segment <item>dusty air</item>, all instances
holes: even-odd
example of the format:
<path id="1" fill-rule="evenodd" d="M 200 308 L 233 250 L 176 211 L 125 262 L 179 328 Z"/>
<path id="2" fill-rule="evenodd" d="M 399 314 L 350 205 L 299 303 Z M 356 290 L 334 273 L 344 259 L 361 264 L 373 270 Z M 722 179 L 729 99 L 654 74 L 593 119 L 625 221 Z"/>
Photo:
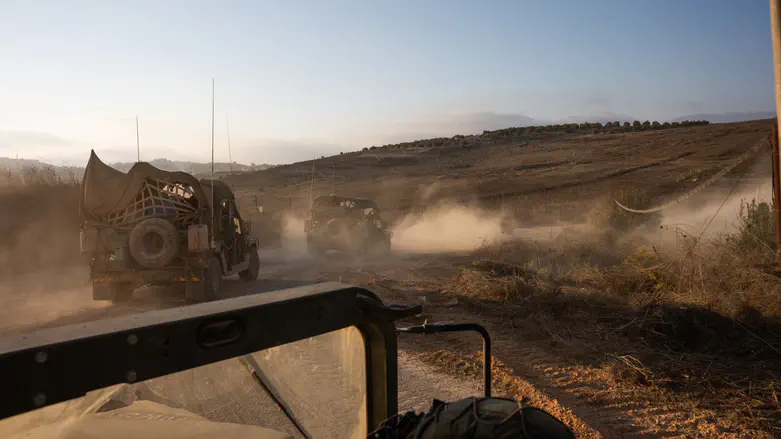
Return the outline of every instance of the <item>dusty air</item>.
<path id="1" fill-rule="evenodd" d="M 550 2 L 242 3 L 142 1 L 125 4 L 18 3 L 0 15 L 0 38 L 7 42 L 0 71 L 0 429 L 2 438 L 347 438 L 351 439 L 688 437 L 692 438 L 781 438 L 781 155 L 777 109 L 781 103 L 781 1 L 640 5 L 598 1 L 561 7 Z"/>

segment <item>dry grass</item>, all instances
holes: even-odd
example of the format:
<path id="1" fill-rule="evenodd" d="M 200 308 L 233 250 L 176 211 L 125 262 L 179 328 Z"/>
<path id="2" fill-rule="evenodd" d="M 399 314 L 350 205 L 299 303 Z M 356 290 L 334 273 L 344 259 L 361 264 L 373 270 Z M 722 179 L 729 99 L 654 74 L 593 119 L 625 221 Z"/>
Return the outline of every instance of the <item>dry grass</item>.
<path id="1" fill-rule="evenodd" d="M 77 263 L 81 263 L 79 249 L 78 178 L 65 178 L 55 175 L 53 170 L 30 168 L 20 173 L 0 171 L 0 278 L 7 278 L 24 273 Z"/>
<path id="2" fill-rule="evenodd" d="M 52 167 L 28 167 L 16 170 L 0 168 L 0 188 L 17 188 L 35 186 L 68 186 L 73 187 L 78 186 L 81 179 L 77 174 L 75 168 L 68 168 L 66 172 L 58 174 L 56 170 Z"/>
<path id="3" fill-rule="evenodd" d="M 705 240 L 681 233 L 676 250 L 664 253 L 640 240 L 619 236 L 612 239 L 582 237 L 562 238 L 553 244 L 506 243 L 483 251 L 481 258 L 461 270 L 447 291 L 462 297 L 479 311 L 492 313 L 520 331 L 526 339 L 548 343 L 555 340 L 558 352 L 576 363 L 601 370 L 603 378 L 617 388 L 638 388 L 636 397 L 669 406 L 679 404 L 720 414 L 716 427 L 721 432 L 749 428 L 758 433 L 781 436 L 781 280 L 756 267 L 773 265 L 776 255 L 767 243 L 768 228 L 756 223 L 765 220 L 745 214 L 737 232 Z"/>

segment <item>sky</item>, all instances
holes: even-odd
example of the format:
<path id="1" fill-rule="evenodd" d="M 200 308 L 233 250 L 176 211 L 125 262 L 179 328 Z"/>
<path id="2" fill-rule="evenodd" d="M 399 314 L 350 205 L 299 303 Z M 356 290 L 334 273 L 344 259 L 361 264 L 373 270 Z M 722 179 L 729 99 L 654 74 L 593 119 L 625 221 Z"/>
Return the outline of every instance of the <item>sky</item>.
<path id="1" fill-rule="evenodd" d="M 373 145 L 439 135 L 467 134 L 488 129 L 578 118 L 611 117 L 661 121 L 691 114 L 774 110 L 772 57 L 768 0 L 759 0 L 491 0 L 352 0 L 242 1 L 156 0 L 150 1 L 0 0 L 0 156 L 40 159 L 54 164 L 84 165 L 92 148 L 106 161 L 135 161 L 137 115 L 142 160 L 164 157 L 176 160 L 210 161 L 212 78 L 215 82 L 215 160 L 227 161 L 229 154 L 239 163 L 287 163 Z"/>

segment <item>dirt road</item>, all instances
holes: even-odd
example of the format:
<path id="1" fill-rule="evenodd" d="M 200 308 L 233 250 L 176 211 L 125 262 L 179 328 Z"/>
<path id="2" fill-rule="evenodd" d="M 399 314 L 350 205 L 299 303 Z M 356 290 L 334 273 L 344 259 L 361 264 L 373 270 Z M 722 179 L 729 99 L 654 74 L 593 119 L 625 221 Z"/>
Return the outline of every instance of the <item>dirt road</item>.
<path id="1" fill-rule="evenodd" d="M 363 354 L 356 352 L 344 352 L 345 346 L 358 346 L 361 350 L 363 345 L 328 339 L 336 336 L 321 336 L 312 340 L 299 342 L 253 355 L 262 370 L 305 428 L 316 437 L 355 437 L 356 417 L 363 413 L 362 385 L 363 379 Z M 0 316 L 0 335 L 24 332 L 44 327 L 55 327 L 169 307 L 186 306 L 184 299 L 162 288 L 144 288 L 137 290 L 133 301 L 119 305 L 92 301 L 86 270 L 82 266 L 19 278 L 0 286 L 5 300 Z M 211 420 L 265 426 L 298 436 L 294 426 L 239 361 L 235 359 L 138 384 L 132 387 L 133 398 L 159 402 L 171 407 L 182 408 Z M 237 279 L 227 279 L 224 284 L 227 297 L 254 294 L 332 279 L 337 280 L 347 271 L 360 271 L 380 261 L 361 263 L 309 259 L 300 255 L 266 255 L 258 282 L 245 283 Z M 433 398 L 451 400 L 482 393 L 478 380 L 454 378 L 436 370 L 402 350 L 399 357 L 399 401 L 401 410 L 427 410 Z M 348 337 L 343 330 L 338 339 Z M 405 264 L 401 258 L 396 264 Z"/>

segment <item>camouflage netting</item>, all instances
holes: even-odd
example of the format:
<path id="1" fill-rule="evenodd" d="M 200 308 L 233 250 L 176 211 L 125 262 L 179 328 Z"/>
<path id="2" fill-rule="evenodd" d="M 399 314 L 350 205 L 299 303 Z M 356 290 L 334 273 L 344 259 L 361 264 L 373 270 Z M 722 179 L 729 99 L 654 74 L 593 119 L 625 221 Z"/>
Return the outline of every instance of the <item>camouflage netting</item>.
<path id="1" fill-rule="evenodd" d="M 211 205 L 212 185 L 214 183 L 214 198 L 218 201 L 234 197 L 229 189 L 222 181 L 198 180 L 188 173 L 163 171 L 145 162 L 136 163 L 126 174 L 103 163 L 93 151 L 91 155 L 83 177 L 80 200 L 80 212 L 82 219 L 113 225 L 131 225 L 147 217 L 162 216 L 179 221 L 196 220 L 202 211 Z"/>

